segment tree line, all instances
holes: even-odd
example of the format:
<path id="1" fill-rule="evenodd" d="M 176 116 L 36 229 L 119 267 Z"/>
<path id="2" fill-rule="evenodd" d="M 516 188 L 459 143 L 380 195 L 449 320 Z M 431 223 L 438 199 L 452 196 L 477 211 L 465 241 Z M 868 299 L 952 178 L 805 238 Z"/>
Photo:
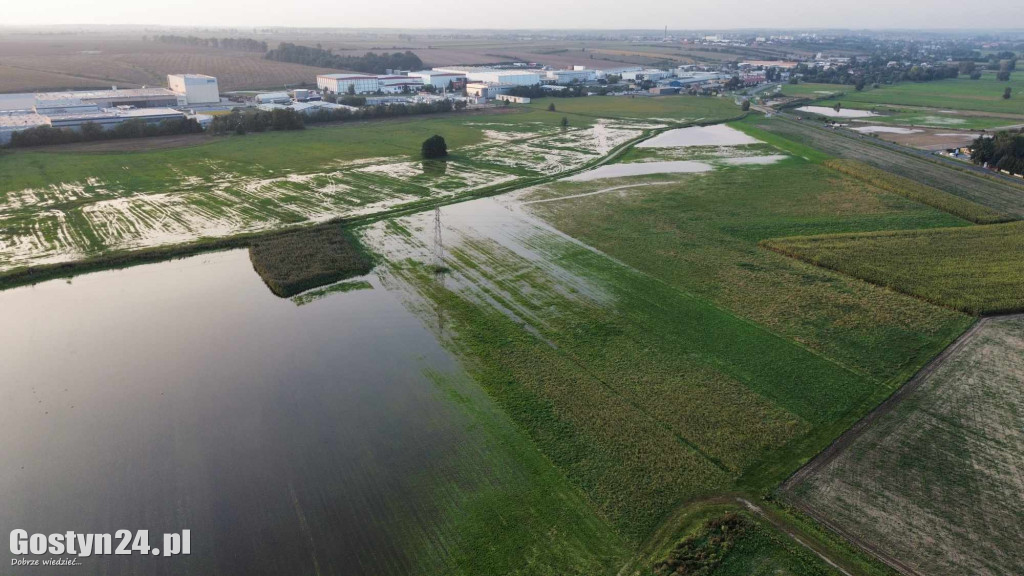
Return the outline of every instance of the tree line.
<path id="1" fill-rule="evenodd" d="M 441 100 L 436 102 L 405 104 L 385 104 L 363 107 L 353 111 L 347 108 L 333 109 L 322 108 L 313 112 L 303 114 L 290 109 L 280 108 L 269 111 L 259 110 L 236 110 L 229 114 L 215 117 L 210 129 L 214 135 L 224 135 L 232 133 L 241 134 L 271 130 L 301 130 L 308 124 L 362 120 L 459 111 L 465 109 L 466 105 L 464 101 Z"/>
<path id="2" fill-rule="evenodd" d="M 14 148 L 106 140 L 200 133 L 204 130 L 194 118 L 183 118 L 163 121 L 157 124 L 151 123 L 141 119 L 132 119 L 116 125 L 109 129 L 105 129 L 97 123 L 86 122 L 77 130 L 66 128 L 57 128 L 45 125 L 12 133 L 9 146 Z"/>
<path id="3" fill-rule="evenodd" d="M 1024 133 L 1003 131 L 991 137 L 980 136 L 972 143 L 971 152 L 971 161 L 976 164 L 986 164 L 991 168 L 1002 170 L 1015 174 L 1024 174 Z"/>
<path id="4" fill-rule="evenodd" d="M 409 70 L 418 70 L 423 68 L 423 63 L 417 55 L 410 51 L 378 54 L 373 52 L 368 52 L 362 56 L 347 56 L 335 54 L 330 50 L 326 50 L 318 46 L 314 47 L 298 45 L 291 43 L 281 43 L 277 48 L 267 51 L 265 58 L 269 60 L 301 64 L 316 67 L 355 71 L 371 74 L 385 74 L 388 69 Z"/>
<path id="5" fill-rule="evenodd" d="M 248 38 L 202 38 L 194 36 L 166 35 L 158 35 L 151 37 L 153 41 L 161 43 L 218 48 L 222 49 L 252 52 L 266 52 L 268 48 L 267 42 Z M 145 41 L 149 37 L 144 37 Z"/>

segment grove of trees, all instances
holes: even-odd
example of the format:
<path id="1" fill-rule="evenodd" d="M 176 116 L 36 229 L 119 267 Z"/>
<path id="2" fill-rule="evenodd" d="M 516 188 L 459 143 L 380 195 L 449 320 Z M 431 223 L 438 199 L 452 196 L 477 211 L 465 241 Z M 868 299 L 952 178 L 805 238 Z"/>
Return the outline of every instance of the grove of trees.
<path id="1" fill-rule="evenodd" d="M 385 74 L 388 69 L 414 70 L 423 69 L 423 64 L 419 57 L 411 51 L 377 54 L 373 52 L 368 52 L 362 56 L 347 56 L 335 54 L 331 51 L 318 47 L 313 47 L 298 45 L 291 43 L 281 43 L 277 48 L 267 51 L 265 58 L 269 60 L 294 63 L 317 67 L 356 71 L 371 74 Z"/>
<path id="2" fill-rule="evenodd" d="M 986 164 L 990 167 L 1016 174 L 1024 174 L 1024 133 L 1003 131 L 991 137 L 979 136 L 971 145 L 971 161 L 976 164 Z"/>
<path id="3" fill-rule="evenodd" d="M 266 42 L 248 38 L 203 38 L 194 36 L 166 35 L 157 35 L 152 37 L 153 41 L 162 43 L 195 46 L 199 46 L 241 51 L 256 52 L 266 52 L 268 47 Z"/>
<path id="4" fill-rule="evenodd" d="M 139 119 L 128 120 L 109 129 L 105 129 L 97 124 L 85 123 L 77 130 L 47 126 L 42 126 L 12 133 L 10 147 L 28 147 L 105 140 L 199 133 L 204 130 L 194 118 L 183 118 L 179 120 L 168 120 L 155 124 Z"/>

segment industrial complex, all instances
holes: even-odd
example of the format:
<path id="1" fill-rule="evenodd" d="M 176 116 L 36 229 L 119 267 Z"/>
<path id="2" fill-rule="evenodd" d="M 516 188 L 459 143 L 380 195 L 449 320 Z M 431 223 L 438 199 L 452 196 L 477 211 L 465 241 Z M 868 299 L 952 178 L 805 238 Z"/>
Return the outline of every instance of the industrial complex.
<path id="1" fill-rule="evenodd" d="M 172 74 L 167 76 L 167 88 L 137 88 L 26 94 L 26 105 L 0 110 L 0 146 L 10 143 L 12 133 L 41 126 L 79 130 L 87 123 L 106 129 L 128 121 L 155 123 L 186 117 L 196 118 L 205 128 L 213 118 L 201 112 L 225 111 L 240 107 L 255 107 L 262 110 L 289 109 L 306 115 L 321 111 L 355 107 L 337 101 L 344 95 L 360 95 L 362 105 L 412 104 L 442 98 L 462 100 L 474 106 L 498 99 L 510 103 L 526 103 L 534 93 L 523 94 L 521 87 L 539 87 L 544 92 L 558 92 L 573 86 L 598 88 L 614 86 L 613 90 L 656 95 L 718 90 L 733 77 L 746 86 L 764 82 L 764 73 L 757 70 L 776 64 L 771 62 L 750 62 L 731 72 L 688 66 L 665 70 L 632 66 L 594 70 L 580 65 L 565 69 L 519 63 L 496 66 L 445 66 L 422 71 L 390 70 L 381 75 L 342 72 L 317 75 L 316 90 L 301 87 L 290 91 L 272 91 L 222 97 L 216 77 L 200 74 Z"/>

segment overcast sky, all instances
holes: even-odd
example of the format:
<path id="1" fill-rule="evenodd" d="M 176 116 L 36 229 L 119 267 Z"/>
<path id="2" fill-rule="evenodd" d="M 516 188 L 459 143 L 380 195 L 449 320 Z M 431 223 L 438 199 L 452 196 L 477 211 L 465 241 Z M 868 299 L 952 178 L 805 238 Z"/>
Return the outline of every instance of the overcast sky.
<path id="1" fill-rule="evenodd" d="M 198 26 L 392 27 L 413 28 L 522 28 L 659 29 L 758 28 L 1024 28 L 1024 0 L 987 0 L 979 2 L 960 0 L 515 0 L 189 0 L 51 0 L 36 2 L 30 0 L 2 0 L 0 24 L 154 24 Z"/>

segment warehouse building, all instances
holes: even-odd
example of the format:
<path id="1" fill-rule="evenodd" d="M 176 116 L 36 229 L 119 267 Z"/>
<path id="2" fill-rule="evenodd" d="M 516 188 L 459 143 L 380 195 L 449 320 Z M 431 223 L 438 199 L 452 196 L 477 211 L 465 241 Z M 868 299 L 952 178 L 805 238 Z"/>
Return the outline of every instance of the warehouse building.
<path id="1" fill-rule="evenodd" d="M 476 67 L 447 67 L 445 68 L 435 68 L 434 71 L 461 74 L 465 75 L 469 82 L 493 84 L 507 84 L 517 86 L 527 86 L 539 84 L 542 80 L 539 72 L 535 71 L 518 69 L 514 70 Z"/>
<path id="2" fill-rule="evenodd" d="M 41 102 L 52 101 L 80 101 L 87 105 L 93 105 L 99 108 L 109 108 L 121 106 L 129 106 L 137 108 L 155 108 L 180 106 L 178 94 L 165 88 L 115 89 L 107 90 L 53 92 L 37 93 L 35 99 L 37 108 Z"/>
<path id="3" fill-rule="evenodd" d="M 424 85 L 431 85 L 437 89 L 446 89 L 451 85 L 455 88 L 459 88 L 467 82 L 466 74 L 454 72 L 442 72 L 434 70 L 425 70 L 427 71 L 410 72 L 408 76 L 420 79 Z"/>
<path id="4" fill-rule="evenodd" d="M 378 77 L 369 75 L 337 74 L 323 74 L 317 76 L 317 82 L 318 88 L 324 91 L 339 94 L 349 93 L 351 91 L 358 94 L 377 92 L 380 88 Z"/>
<path id="5" fill-rule="evenodd" d="M 180 105 L 215 104 L 220 102 L 220 94 L 217 79 L 212 76 L 197 74 L 173 74 L 167 76 L 169 88 L 177 95 Z"/>
<path id="6" fill-rule="evenodd" d="M 272 103 L 281 104 L 287 104 L 292 101 L 292 97 L 287 92 L 273 92 L 269 93 L 265 93 L 257 94 L 253 97 L 257 104 L 268 104 Z"/>
<path id="7" fill-rule="evenodd" d="M 22 110 L 0 112 L 0 145 L 6 145 L 10 142 L 12 134 L 16 132 L 50 124 L 49 118 L 43 115 L 34 112 Z"/>
<path id="8" fill-rule="evenodd" d="M 595 71 L 582 69 L 583 70 L 552 70 L 547 72 L 547 80 L 553 80 L 556 84 L 565 85 L 575 82 L 586 82 L 596 80 L 596 75 Z"/>

